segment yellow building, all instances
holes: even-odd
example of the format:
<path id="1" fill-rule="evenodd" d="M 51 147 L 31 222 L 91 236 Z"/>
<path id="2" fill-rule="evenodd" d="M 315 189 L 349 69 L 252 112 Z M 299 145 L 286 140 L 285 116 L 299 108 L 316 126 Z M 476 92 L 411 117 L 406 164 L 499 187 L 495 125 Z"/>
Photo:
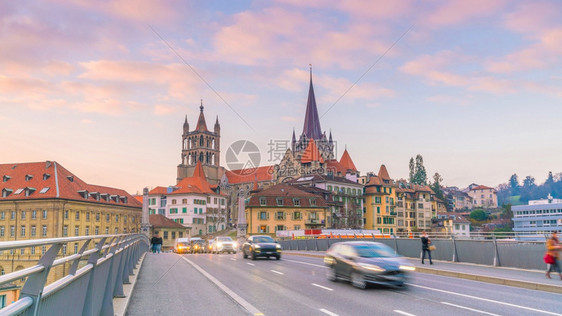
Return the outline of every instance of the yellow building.
<path id="1" fill-rule="evenodd" d="M 174 246 L 176 238 L 181 238 L 188 237 L 188 228 L 180 224 L 173 220 L 168 218 L 163 215 L 157 214 L 149 214 L 149 220 L 151 227 L 151 235 L 154 235 L 157 231 L 163 242 L 162 247 L 162 251 L 171 250 Z"/>
<path id="2" fill-rule="evenodd" d="M 365 224 L 364 229 L 377 229 L 384 234 L 394 234 L 396 231 L 396 215 L 395 208 L 396 192 L 394 182 L 390 177 L 386 168 L 385 165 L 381 165 L 378 175 L 369 175 L 365 187 Z"/>
<path id="3" fill-rule="evenodd" d="M 0 241 L 8 241 L 94 235 L 140 232 L 142 204 L 124 190 L 88 184 L 56 162 L 47 160 L 46 162 L 26 163 L 0 164 L 1 189 L 0 206 Z M 47 247 L 31 247 L 31 248 L 6 251 L 0 254 L 0 273 L 3 274 L 29 267 L 35 264 L 42 254 L 46 252 Z M 49 274 L 48 283 L 65 275 L 69 265 L 62 265 Z M 72 243 L 62 246 L 61 255 L 77 253 L 82 243 Z"/>
<path id="4" fill-rule="evenodd" d="M 320 196 L 306 192 L 290 185 L 284 184 L 279 184 L 252 194 L 245 208 L 247 225 L 248 225 L 247 232 L 249 235 L 260 234 L 273 234 L 279 230 L 296 230 L 325 228 L 327 215 L 328 206 L 325 200 Z"/>

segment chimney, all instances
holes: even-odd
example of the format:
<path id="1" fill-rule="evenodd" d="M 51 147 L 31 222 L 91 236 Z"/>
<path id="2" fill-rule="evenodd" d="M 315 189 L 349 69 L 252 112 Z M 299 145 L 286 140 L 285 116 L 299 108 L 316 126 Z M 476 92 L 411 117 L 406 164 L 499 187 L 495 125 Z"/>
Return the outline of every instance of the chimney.
<path id="1" fill-rule="evenodd" d="M 50 160 L 49 162 L 47 159 L 46 164 L 46 169 L 50 168 L 51 164 L 52 164 Z"/>

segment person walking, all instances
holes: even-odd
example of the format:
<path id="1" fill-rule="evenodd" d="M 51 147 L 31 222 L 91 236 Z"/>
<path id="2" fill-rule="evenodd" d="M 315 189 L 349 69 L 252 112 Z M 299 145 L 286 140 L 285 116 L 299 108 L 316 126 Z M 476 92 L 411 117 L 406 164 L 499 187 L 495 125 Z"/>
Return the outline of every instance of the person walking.
<path id="1" fill-rule="evenodd" d="M 547 264 L 547 268 L 546 277 L 550 279 L 551 278 L 550 273 L 553 272 L 557 272 L 562 280 L 562 275 L 559 263 L 559 253 L 562 247 L 558 239 L 557 235 L 557 231 L 553 231 L 551 236 L 546 242 L 546 247 L 547 251 L 546 255 L 551 257 L 551 263 Z"/>
<path id="2" fill-rule="evenodd" d="M 163 241 L 161 237 L 160 238 L 158 232 L 154 232 L 154 234 L 151 240 L 152 252 L 155 253 L 161 253 L 161 249 Z"/>
<path id="3" fill-rule="evenodd" d="M 422 258 L 422 264 L 424 264 L 425 257 L 427 252 L 430 264 L 430 265 L 434 265 L 433 264 L 431 256 L 431 252 L 430 247 L 431 241 L 428 236 L 428 234 L 424 231 L 423 231 L 421 236 L 422 248 L 422 253 L 423 251 Z"/>

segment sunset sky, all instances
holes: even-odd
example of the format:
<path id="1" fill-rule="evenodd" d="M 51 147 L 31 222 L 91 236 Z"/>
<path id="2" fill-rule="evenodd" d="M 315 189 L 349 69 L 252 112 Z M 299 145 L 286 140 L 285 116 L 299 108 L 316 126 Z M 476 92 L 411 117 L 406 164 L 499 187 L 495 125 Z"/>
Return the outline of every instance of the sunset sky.
<path id="1" fill-rule="evenodd" d="M 495 187 L 516 172 L 521 180 L 529 174 L 542 184 L 549 171 L 562 173 L 562 1 L 493 1 L 489 0 L 421 1 L 297 0 L 257 1 L 231 1 L 67 0 L 35 1 L 0 1 L 0 164 L 55 160 L 88 183 L 125 189 L 133 194 L 145 187 L 175 185 L 176 167 L 180 162 L 182 124 L 187 114 L 191 129 L 195 127 L 202 98 L 208 127 L 213 127 L 217 114 L 221 125 L 222 162 L 228 145 L 242 138 L 256 143 L 262 152 L 261 165 L 272 164 L 267 143 L 289 141 L 294 127 L 298 136 L 302 132 L 309 80 L 309 63 L 313 69 L 313 80 L 323 131 L 332 132 L 338 147 L 338 160 L 346 146 L 362 175 L 385 164 L 392 179 L 407 178 L 409 158 L 422 154 L 429 177 L 439 171 L 446 185 L 465 187 L 473 182 Z"/>

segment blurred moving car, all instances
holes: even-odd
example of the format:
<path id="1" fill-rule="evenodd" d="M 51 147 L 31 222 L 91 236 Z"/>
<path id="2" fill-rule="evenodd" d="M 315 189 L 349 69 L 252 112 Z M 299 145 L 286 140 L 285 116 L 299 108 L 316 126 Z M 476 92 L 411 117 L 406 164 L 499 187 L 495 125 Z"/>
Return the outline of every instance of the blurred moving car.
<path id="1" fill-rule="evenodd" d="M 191 252 L 191 245 L 189 241 L 189 238 L 177 238 L 175 241 L 173 249 L 173 252 L 178 253 L 187 253 Z"/>
<path id="2" fill-rule="evenodd" d="M 327 278 L 332 281 L 336 281 L 339 279 L 349 280 L 353 286 L 363 289 L 367 287 L 368 283 L 379 284 L 400 287 L 404 287 L 409 272 L 414 271 L 415 267 L 402 258 L 396 255 L 393 249 L 379 242 L 356 241 L 335 243 L 329 248 L 324 258 L 324 262 L 329 268 L 327 272 Z"/>
<path id="3" fill-rule="evenodd" d="M 205 242 L 203 239 L 192 239 L 191 242 L 191 253 L 206 253 Z"/>
<path id="4" fill-rule="evenodd" d="M 249 256 L 252 260 L 254 260 L 259 257 L 274 257 L 280 261 L 282 248 L 272 237 L 265 235 L 255 235 L 249 237 L 243 245 L 242 247 L 243 257 L 246 258 Z"/>
<path id="5" fill-rule="evenodd" d="M 236 254 L 237 248 L 238 246 L 236 242 L 232 240 L 232 238 L 228 236 L 219 236 L 214 239 L 214 240 L 212 244 L 212 253 L 221 253 L 225 252 L 232 253 Z"/>
<path id="6" fill-rule="evenodd" d="M 205 243 L 205 247 L 206 251 L 204 252 L 208 253 L 212 253 L 212 245 L 214 241 L 214 239 L 209 239 L 211 240 L 206 240 Z"/>

